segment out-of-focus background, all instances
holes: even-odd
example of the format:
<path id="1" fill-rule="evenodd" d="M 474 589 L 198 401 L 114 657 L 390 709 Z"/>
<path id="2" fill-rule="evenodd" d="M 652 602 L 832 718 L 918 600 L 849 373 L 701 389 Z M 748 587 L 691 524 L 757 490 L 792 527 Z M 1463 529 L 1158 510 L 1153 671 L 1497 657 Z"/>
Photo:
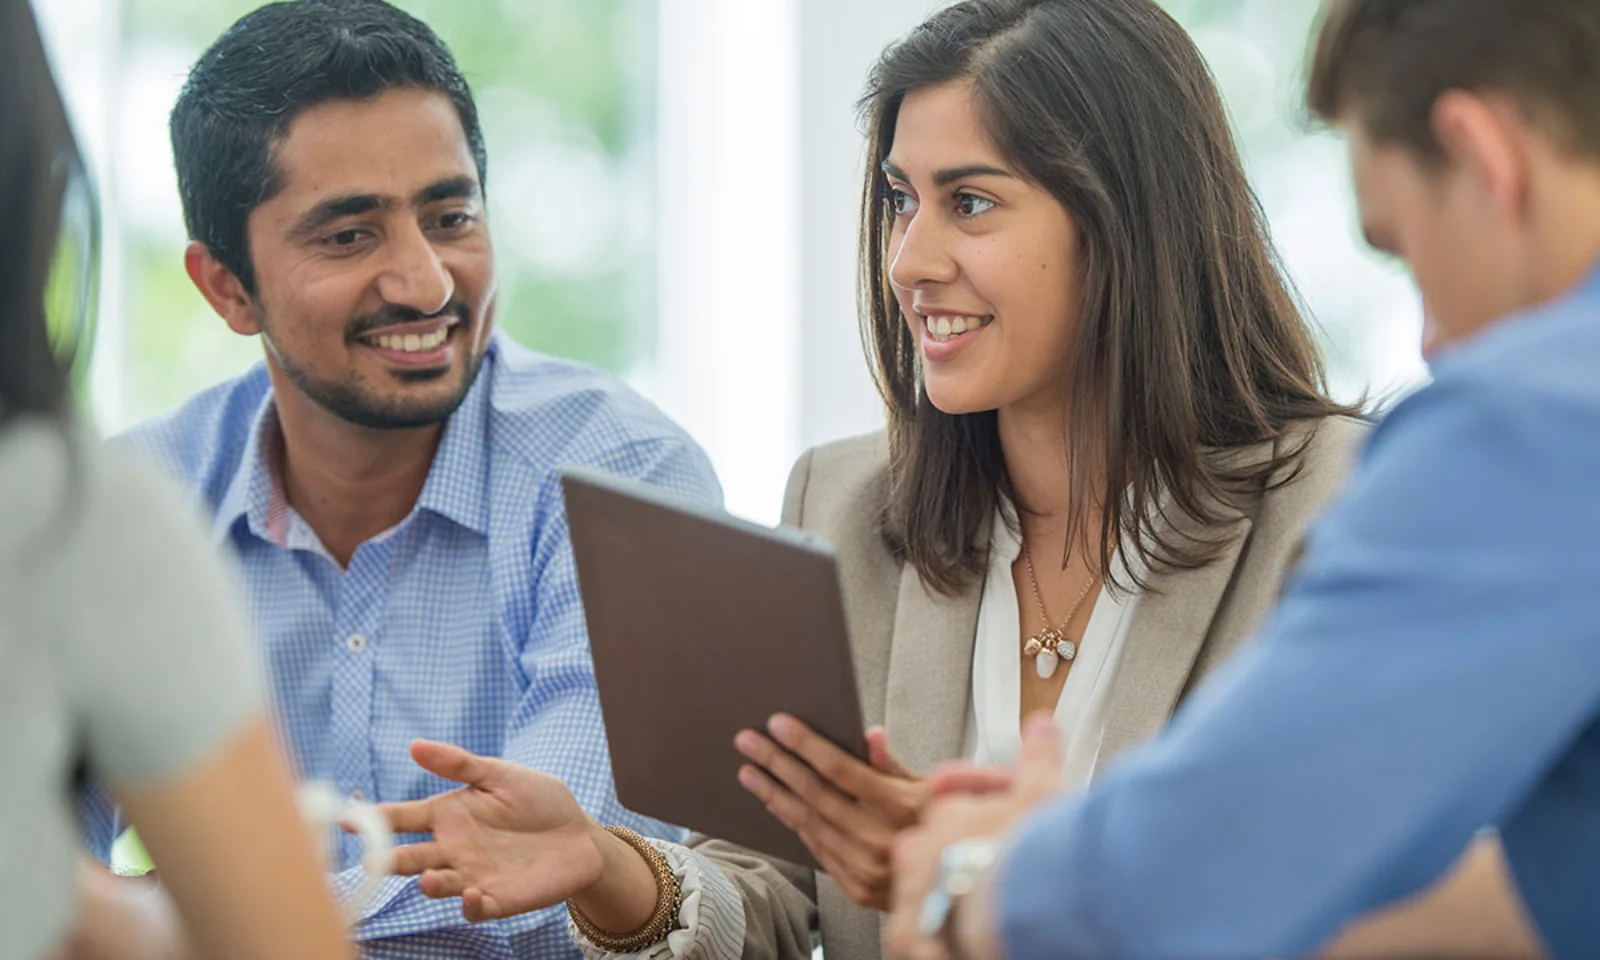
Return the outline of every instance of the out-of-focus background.
<path id="1" fill-rule="evenodd" d="M 789 465 L 806 446 L 878 428 L 883 415 L 859 348 L 854 304 L 855 244 L 862 144 L 853 106 L 868 67 L 881 48 L 941 4 L 930 0 L 399 0 L 450 43 L 479 100 L 490 158 L 488 196 L 502 285 L 499 323 L 525 343 L 613 370 L 650 396 L 705 444 L 723 480 L 731 511 L 774 523 Z M 87 384 L 94 415 L 108 434 L 156 414 L 258 360 L 259 344 L 230 333 L 192 288 L 182 268 L 183 230 L 165 122 L 189 65 L 253 0 L 34 0 L 84 145 L 99 179 L 106 221 L 99 328 Z M 1206 54 L 1227 99 L 1249 169 L 1290 274 L 1321 328 L 1338 395 L 1389 397 L 1421 381 L 1419 304 L 1406 275 L 1361 248 L 1341 143 L 1304 125 L 1299 110 L 1299 79 L 1318 0 L 1166 0 Z"/>

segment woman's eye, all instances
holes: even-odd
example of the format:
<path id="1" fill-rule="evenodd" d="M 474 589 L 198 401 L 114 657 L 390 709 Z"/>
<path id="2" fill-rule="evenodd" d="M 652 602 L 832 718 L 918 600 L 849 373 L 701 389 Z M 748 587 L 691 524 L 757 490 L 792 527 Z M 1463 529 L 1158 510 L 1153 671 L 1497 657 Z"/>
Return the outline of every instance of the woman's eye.
<path id="1" fill-rule="evenodd" d="M 957 196 L 956 207 L 958 215 L 964 218 L 975 217 L 996 206 L 995 202 L 973 194 L 964 193 Z"/>
<path id="2" fill-rule="evenodd" d="M 907 192 L 892 188 L 889 195 L 889 205 L 896 216 L 905 216 L 914 212 L 916 208 L 916 201 Z"/>

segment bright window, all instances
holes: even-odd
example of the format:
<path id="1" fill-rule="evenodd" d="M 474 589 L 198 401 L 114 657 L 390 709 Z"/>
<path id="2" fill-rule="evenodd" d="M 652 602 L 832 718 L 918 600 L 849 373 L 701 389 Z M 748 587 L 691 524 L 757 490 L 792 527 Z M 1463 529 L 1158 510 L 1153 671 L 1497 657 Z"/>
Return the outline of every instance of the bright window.
<path id="1" fill-rule="evenodd" d="M 654 32 L 652 0 L 402 0 L 398 5 L 425 21 L 449 44 L 475 92 L 490 155 L 488 199 L 501 287 L 498 323 L 526 344 L 632 376 L 647 367 L 651 356 Z M 202 388 L 240 372 L 260 357 L 260 345 L 230 332 L 195 291 L 182 268 L 184 233 L 167 132 L 167 116 L 191 63 L 230 23 L 259 4 L 252 0 L 51 0 L 36 3 L 81 130 L 100 174 L 107 228 L 103 302 L 92 383 L 95 410 L 103 428 L 111 432 L 168 409 Z"/>

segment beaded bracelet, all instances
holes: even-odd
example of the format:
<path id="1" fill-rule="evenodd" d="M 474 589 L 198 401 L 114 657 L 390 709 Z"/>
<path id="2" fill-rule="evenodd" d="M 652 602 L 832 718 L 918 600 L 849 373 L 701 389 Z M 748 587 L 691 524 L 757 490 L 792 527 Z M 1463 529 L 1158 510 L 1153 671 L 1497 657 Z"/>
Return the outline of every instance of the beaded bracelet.
<path id="1" fill-rule="evenodd" d="M 569 916 L 582 935 L 594 946 L 609 953 L 622 954 L 636 953 L 663 940 L 676 929 L 682 904 L 681 884 L 664 855 L 638 833 L 623 827 L 609 826 L 605 829 L 625 842 L 643 857 L 651 869 L 659 893 L 656 906 L 648 920 L 635 931 L 620 936 L 600 929 L 571 901 L 567 902 Z"/>

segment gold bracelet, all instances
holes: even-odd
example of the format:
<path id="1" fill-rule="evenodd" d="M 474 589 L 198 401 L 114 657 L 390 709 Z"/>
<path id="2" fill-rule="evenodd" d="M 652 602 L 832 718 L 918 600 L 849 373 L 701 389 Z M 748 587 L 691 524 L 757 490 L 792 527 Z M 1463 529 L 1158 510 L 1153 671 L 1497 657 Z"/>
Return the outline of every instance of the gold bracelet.
<path id="1" fill-rule="evenodd" d="M 606 830 L 628 844 L 646 861 L 652 872 L 658 893 L 656 905 L 648 920 L 633 932 L 623 935 L 612 934 L 599 928 L 569 899 L 567 905 L 569 916 L 582 935 L 594 946 L 607 952 L 620 954 L 635 953 L 662 941 L 677 928 L 682 904 L 681 884 L 666 858 L 656 847 L 631 829 L 609 825 Z"/>

